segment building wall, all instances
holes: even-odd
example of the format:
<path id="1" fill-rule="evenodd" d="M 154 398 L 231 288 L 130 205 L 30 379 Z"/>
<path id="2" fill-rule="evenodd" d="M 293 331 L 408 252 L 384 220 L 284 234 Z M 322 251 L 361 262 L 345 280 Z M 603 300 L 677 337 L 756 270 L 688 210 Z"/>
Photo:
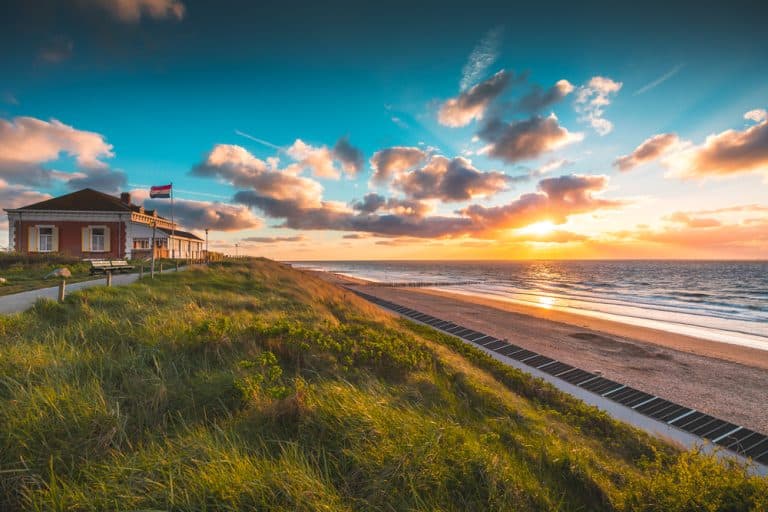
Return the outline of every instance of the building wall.
<path id="1" fill-rule="evenodd" d="M 124 249 L 126 242 L 125 223 L 117 221 L 95 221 L 91 222 L 75 221 L 22 220 L 20 226 L 16 223 L 14 246 L 18 252 L 28 253 L 28 244 L 29 228 L 38 225 L 54 226 L 58 228 L 58 253 L 81 258 L 125 258 Z M 104 226 L 109 228 L 110 242 L 110 251 L 82 251 L 82 228 L 90 226 Z"/>

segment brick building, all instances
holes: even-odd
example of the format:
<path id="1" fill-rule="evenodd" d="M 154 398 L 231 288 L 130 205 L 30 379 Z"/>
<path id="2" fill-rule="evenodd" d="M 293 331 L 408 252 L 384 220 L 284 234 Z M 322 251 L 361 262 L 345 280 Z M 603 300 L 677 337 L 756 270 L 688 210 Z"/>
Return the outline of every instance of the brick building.
<path id="1" fill-rule="evenodd" d="M 154 226 L 155 257 L 183 259 L 197 259 L 203 257 L 203 240 L 192 233 L 177 229 L 176 225 L 156 212 L 131 203 L 130 193 L 122 193 L 120 198 L 87 188 L 75 192 L 30 205 L 14 209 L 6 209 L 9 223 L 9 248 L 19 252 L 50 252 L 90 259 L 95 258 L 150 258 Z"/>

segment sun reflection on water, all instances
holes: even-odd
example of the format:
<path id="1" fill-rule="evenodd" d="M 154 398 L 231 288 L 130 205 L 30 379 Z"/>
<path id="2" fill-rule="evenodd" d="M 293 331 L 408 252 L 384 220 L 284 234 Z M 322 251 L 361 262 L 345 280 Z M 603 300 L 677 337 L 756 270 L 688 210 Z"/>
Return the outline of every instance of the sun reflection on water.
<path id="1" fill-rule="evenodd" d="M 539 306 L 546 308 L 550 308 L 554 305 L 555 301 L 555 298 L 546 296 L 542 296 L 544 297 L 539 297 L 538 302 L 539 300 Z"/>

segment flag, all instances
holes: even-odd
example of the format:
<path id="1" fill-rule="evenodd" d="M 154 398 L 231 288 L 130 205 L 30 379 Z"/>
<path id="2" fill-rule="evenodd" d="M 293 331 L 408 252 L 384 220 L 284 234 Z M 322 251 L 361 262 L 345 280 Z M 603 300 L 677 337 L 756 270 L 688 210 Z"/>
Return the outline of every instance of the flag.
<path id="1" fill-rule="evenodd" d="M 170 198 L 171 196 L 172 184 L 156 186 L 151 186 L 150 193 L 150 198 Z"/>

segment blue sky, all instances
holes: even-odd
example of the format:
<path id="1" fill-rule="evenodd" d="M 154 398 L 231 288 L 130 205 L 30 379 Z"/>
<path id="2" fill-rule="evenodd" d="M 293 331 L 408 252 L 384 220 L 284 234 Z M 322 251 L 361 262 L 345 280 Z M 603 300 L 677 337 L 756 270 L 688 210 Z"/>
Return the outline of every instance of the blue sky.
<path id="1" fill-rule="evenodd" d="M 612 163 L 654 135 L 675 133 L 682 145 L 703 146 L 706 136 L 765 122 L 744 119 L 744 114 L 768 106 L 768 38 L 764 36 L 765 12 L 758 2 L 733 2 L 718 8 L 701 9 L 698 3 L 644 3 L 625 7 L 614 3 L 544 4 L 504 7 L 445 3 L 362 5 L 300 3 L 290 9 L 258 6 L 251 2 L 203 2 L 191 0 L 135 0 L 135 10 L 118 12 L 103 0 L 5 2 L 0 15 L 0 116 L 19 135 L 18 117 L 57 120 L 76 130 L 97 133 L 112 147 L 113 156 L 99 157 L 107 170 L 124 175 L 123 189 L 173 181 L 179 198 L 249 208 L 262 225 L 217 234 L 223 250 L 234 241 L 257 237 L 261 242 L 244 243 L 253 252 L 284 258 L 333 257 L 341 246 L 357 257 L 421 257 L 428 245 L 446 257 L 556 257 L 564 253 L 587 257 L 645 257 L 660 253 L 674 257 L 755 257 L 765 246 L 746 243 L 714 247 L 664 242 L 667 231 L 687 227 L 663 224 L 676 211 L 692 212 L 766 203 L 765 141 L 754 135 L 757 160 L 729 173 L 681 171 L 687 178 L 671 178 L 669 166 L 657 159 L 624 173 Z M 292 160 L 285 153 L 238 134 L 237 130 L 285 149 L 299 139 L 314 148 L 331 147 L 343 136 L 364 154 L 365 166 L 356 173 L 331 180 L 304 170 L 301 175 L 322 185 L 322 200 L 352 204 L 369 193 L 401 199 L 415 199 L 391 184 L 372 185 L 370 160 L 377 151 L 392 147 L 414 147 L 450 159 L 463 156 L 477 172 L 498 172 L 513 178 L 502 189 L 463 201 L 428 198 L 433 215 L 451 216 L 475 203 L 493 209 L 541 189 L 539 180 L 571 175 L 606 176 L 609 180 L 589 192 L 622 201 L 622 207 L 587 207 L 529 220 L 548 223 L 532 240 L 506 236 L 518 223 L 486 225 L 425 236 L 346 227 L 274 228 L 286 221 L 255 205 L 232 200 L 242 187 L 212 169 L 205 177 L 190 173 L 218 145 L 238 145 L 260 160 L 280 156 L 280 173 Z M 553 113 L 560 127 L 582 139 L 526 158 L 495 158 L 474 138 L 493 116 L 508 124 Z M 505 88 L 478 117 L 461 127 L 441 125 L 438 112 L 447 101 L 460 95 L 462 78 L 470 87 L 484 82 L 501 70 L 523 78 Z M 613 128 L 602 135 L 590 124 L 575 98 L 597 76 L 621 85 L 611 93 L 601 115 Z M 536 87 L 547 89 L 565 79 L 574 90 L 536 113 L 519 113 L 509 106 Z M 28 182 L 0 166 L 0 175 L 7 187 L 57 195 L 73 188 L 66 179 Z M 56 159 L 37 158 L 34 165 L 71 173 L 83 172 L 82 163 L 62 149 Z M 490 63 L 470 78 L 463 73 L 477 48 Z M 744 225 L 752 214 L 717 219 L 721 226 Z M 561 230 L 580 235 L 565 242 L 550 242 L 546 237 Z M 557 160 L 566 162 L 558 168 L 534 176 L 533 171 Z M 618 241 L 612 233 L 639 229 L 651 229 Z M 268 237 L 295 237 L 295 242 L 264 244 Z M 398 215 L 383 209 L 374 215 Z M 341 238 L 354 232 L 361 239 Z M 744 236 L 754 237 L 754 224 Z"/>

